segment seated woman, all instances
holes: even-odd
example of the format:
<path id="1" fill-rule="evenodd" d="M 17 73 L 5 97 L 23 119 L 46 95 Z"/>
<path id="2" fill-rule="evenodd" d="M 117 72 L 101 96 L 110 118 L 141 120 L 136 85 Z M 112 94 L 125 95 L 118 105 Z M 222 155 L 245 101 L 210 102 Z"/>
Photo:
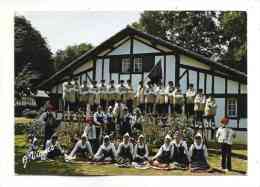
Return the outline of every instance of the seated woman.
<path id="1" fill-rule="evenodd" d="M 168 135 L 166 135 L 164 142 L 164 143 L 160 148 L 158 152 L 152 159 L 152 165 L 156 166 L 157 167 L 164 168 L 168 167 L 172 159 L 173 153 L 172 144 L 170 144 L 171 140 L 171 137 Z"/>
<path id="2" fill-rule="evenodd" d="M 183 137 L 180 131 L 176 131 L 175 134 L 175 138 L 172 142 L 173 150 L 173 156 L 172 160 L 174 165 L 174 167 L 181 168 L 187 168 L 189 163 L 188 160 L 188 149 L 186 141 L 183 140 Z"/>
<path id="3" fill-rule="evenodd" d="M 93 154 L 91 146 L 88 140 L 87 141 L 87 137 L 86 135 L 82 135 L 80 140 L 77 141 L 79 142 L 77 142 L 69 155 L 65 155 L 65 160 L 71 160 L 76 159 L 76 156 L 78 156 L 88 160 L 93 158 Z"/>
<path id="4" fill-rule="evenodd" d="M 129 141 L 130 137 L 128 133 L 127 133 L 125 134 L 124 134 L 123 138 L 123 142 L 122 142 L 119 144 L 117 152 L 118 164 L 123 165 L 130 165 L 133 159 L 133 144 Z"/>
<path id="5" fill-rule="evenodd" d="M 203 141 L 202 137 L 200 133 L 197 133 L 194 139 L 194 143 L 191 146 L 189 151 L 190 163 L 190 167 L 191 171 L 203 170 L 207 170 L 210 168 L 207 160 L 208 156 L 207 148 Z"/>
<path id="6" fill-rule="evenodd" d="M 110 142 L 110 139 L 108 135 L 107 134 L 104 138 L 103 143 L 99 148 L 97 152 L 94 157 L 94 161 L 101 162 L 114 162 L 116 157 L 116 152 L 114 144 Z"/>
<path id="7" fill-rule="evenodd" d="M 54 159 L 62 155 L 64 155 L 64 151 L 61 147 L 60 144 L 57 139 L 58 139 L 57 135 L 55 134 L 53 134 L 51 138 L 52 139 L 47 140 L 45 148 L 45 152 L 47 156 L 47 159 Z"/>
<path id="8" fill-rule="evenodd" d="M 139 164 L 144 164 L 146 160 L 147 162 L 148 160 L 148 153 L 149 155 L 147 144 L 146 145 L 144 141 L 144 137 L 145 136 L 141 135 L 138 137 L 138 141 L 136 145 L 135 144 L 134 155 L 134 162 L 138 163 Z"/>

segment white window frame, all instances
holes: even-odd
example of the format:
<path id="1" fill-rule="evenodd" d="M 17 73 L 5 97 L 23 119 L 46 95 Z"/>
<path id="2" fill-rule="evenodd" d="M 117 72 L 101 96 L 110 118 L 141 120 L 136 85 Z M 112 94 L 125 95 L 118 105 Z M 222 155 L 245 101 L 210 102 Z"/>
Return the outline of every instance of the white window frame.
<path id="1" fill-rule="evenodd" d="M 230 117 L 237 117 L 237 99 L 235 98 L 227 98 L 227 116 Z"/>
<path id="2" fill-rule="evenodd" d="M 142 73 L 143 69 L 143 59 L 140 57 L 136 57 L 138 58 L 134 58 L 133 71 L 135 73 Z"/>
<path id="3" fill-rule="evenodd" d="M 122 60 L 121 69 L 122 73 L 130 73 L 131 69 L 130 60 L 130 58 L 122 58 Z"/>

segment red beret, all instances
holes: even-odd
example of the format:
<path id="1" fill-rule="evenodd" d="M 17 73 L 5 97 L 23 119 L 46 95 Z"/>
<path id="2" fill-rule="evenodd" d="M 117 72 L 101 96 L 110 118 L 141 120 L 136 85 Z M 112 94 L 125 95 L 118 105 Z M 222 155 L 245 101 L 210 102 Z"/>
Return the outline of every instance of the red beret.
<path id="1" fill-rule="evenodd" d="M 223 117 L 220 122 L 225 125 L 229 123 L 229 118 L 225 117 Z"/>

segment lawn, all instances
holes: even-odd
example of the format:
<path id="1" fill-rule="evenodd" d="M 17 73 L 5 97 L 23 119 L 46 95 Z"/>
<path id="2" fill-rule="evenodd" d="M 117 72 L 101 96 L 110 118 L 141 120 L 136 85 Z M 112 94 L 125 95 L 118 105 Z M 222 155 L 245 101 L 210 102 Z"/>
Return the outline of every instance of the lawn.
<path id="1" fill-rule="evenodd" d="M 247 160 L 237 159 L 239 158 L 233 158 L 232 161 L 233 167 L 233 171 L 229 172 L 225 174 L 217 171 L 210 173 L 192 173 L 189 171 L 182 171 L 174 170 L 168 171 L 156 170 L 151 168 L 149 169 L 143 170 L 132 168 L 118 168 L 112 165 L 105 165 L 103 166 L 99 165 L 95 165 L 80 163 L 66 163 L 62 160 L 52 161 L 34 161 L 30 163 L 26 169 L 23 169 L 22 164 L 22 157 L 26 150 L 25 135 L 15 135 L 15 173 L 23 175 L 59 175 L 70 176 L 105 175 L 103 176 L 110 175 L 246 175 L 247 167 Z M 209 153 L 209 162 L 213 168 L 219 168 L 220 158 L 219 154 L 213 154 Z"/>

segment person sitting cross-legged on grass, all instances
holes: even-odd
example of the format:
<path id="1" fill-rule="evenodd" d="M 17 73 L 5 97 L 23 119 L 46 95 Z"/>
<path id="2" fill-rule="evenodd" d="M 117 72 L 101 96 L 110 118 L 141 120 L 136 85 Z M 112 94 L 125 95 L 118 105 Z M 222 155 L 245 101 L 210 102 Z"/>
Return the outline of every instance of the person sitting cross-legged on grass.
<path id="1" fill-rule="evenodd" d="M 172 157 L 173 164 L 175 168 L 187 168 L 189 163 L 188 158 L 188 149 L 186 141 L 183 140 L 183 137 L 180 131 L 176 131 L 174 136 L 175 136 L 174 140 L 171 143 L 173 147 L 173 159 Z"/>
<path id="2" fill-rule="evenodd" d="M 147 145 L 144 141 L 144 137 L 145 136 L 141 135 L 138 137 L 138 141 L 136 145 L 135 144 L 134 153 L 134 162 L 138 163 L 139 164 L 144 164 L 146 160 L 147 162 L 148 160 L 148 156 L 149 154 Z"/>
<path id="3" fill-rule="evenodd" d="M 64 151 L 61 146 L 59 142 L 58 141 L 58 136 L 55 134 L 53 134 L 51 138 L 52 139 L 47 140 L 46 144 L 45 148 L 46 147 L 44 152 L 46 153 L 47 157 L 47 159 L 54 159 L 62 155 L 64 155 Z"/>
<path id="4" fill-rule="evenodd" d="M 193 173 L 193 171 L 204 170 L 208 170 L 210 167 L 207 160 L 208 158 L 208 154 L 206 145 L 203 142 L 203 141 L 202 137 L 200 133 L 198 133 L 195 135 L 194 142 L 191 146 L 189 152 L 190 164 L 190 168 Z"/>
<path id="5" fill-rule="evenodd" d="M 81 158 L 87 159 L 88 160 L 93 158 L 93 154 L 91 146 L 88 140 L 87 141 L 87 137 L 86 135 L 82 135 L 80 140 L 78 140 L 73 149 L 69 155 L 65 155 L 65 160 L 69 161 L 77 158 L 75 157 L 77 156 Z"/>
<path id="6" fill-rule="evenodd" d="M 30 135 L 28 138 L 28 149 L 22 159 L 24 169 L 25 168 L 26 168 L 27 163 L 32 160 L 38 160 L 40 159 L 39 148 L 38 144 L 37 143 L 38 141 L 36 137 Z"/>
<path id="7" fill-rule="evenodd" d="M 114 162 L 116 158 L 116 150 L 114 144 L 110 142 L 110 138 L 107 134 L 104 138 L 103 143 L 99 148 L 96 154 L 95 155 L 93 160 L 99 162 Z"/>
<path id="8" fill-rule="evenodd" d="M 123 165 L 131 165 L 133 158 L 133 145 L 130 141 L 130 137 L 128 133 L 127 133 L 125 134 L 124 134 L 123 138 L 123 142 L 120 143 L 118 147 L 117 154 L 118 164 Z"/>
<path id="9" fill-rule="evenodd" d="M 172 159 L 173 154 L 173 150 L 171 142 L 171 138 L 170 135 L 166 135 L 165 138 L 164 143 L 160 148 L 156 155 L 152 158 L 152 165 L 156 166 L 157 167 L 164 168 L 168 167 Z"/>

